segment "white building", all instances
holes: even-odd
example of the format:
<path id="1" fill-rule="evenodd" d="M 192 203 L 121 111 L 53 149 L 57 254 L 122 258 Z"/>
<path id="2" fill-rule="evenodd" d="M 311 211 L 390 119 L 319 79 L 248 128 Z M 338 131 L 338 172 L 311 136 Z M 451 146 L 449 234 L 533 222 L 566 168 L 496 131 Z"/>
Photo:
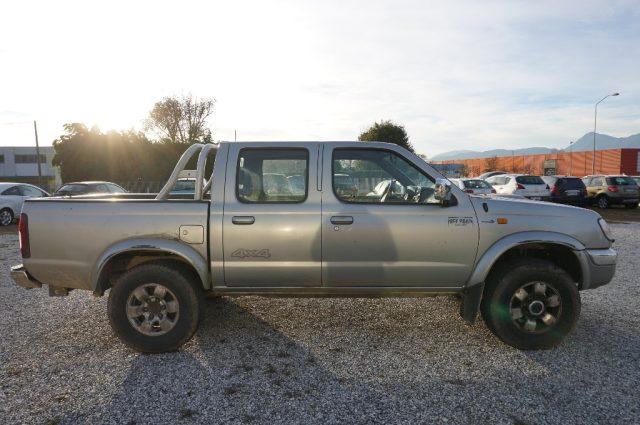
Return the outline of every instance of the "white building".
<path id="1" fill-rule="evenodd" d="M 24 182 L 38 185 L 38 171 L 36 147 L 0 147 L 0 181 Z M 53 166 L 52 162 L 55 152 L 52 146 L 40 147 L 40 159 L 41 173 L 42 177 L 40 186 L 49 191 L 53 190 L 61 184 L 59 169 Z"/>

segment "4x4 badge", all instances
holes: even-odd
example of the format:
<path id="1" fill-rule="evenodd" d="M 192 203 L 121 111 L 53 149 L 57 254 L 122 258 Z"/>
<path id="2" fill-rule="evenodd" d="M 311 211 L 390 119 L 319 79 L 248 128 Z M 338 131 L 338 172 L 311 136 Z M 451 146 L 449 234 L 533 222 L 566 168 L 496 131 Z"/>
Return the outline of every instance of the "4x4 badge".
<path id="1" fill-rule="evenodd" d="M 242 258 L 252 257 L 253 258 L 270 258 L 271 255 L 269 249 L 243 249 L 241 248 L 234 251 L 231 255 L 231 257 Z"/>

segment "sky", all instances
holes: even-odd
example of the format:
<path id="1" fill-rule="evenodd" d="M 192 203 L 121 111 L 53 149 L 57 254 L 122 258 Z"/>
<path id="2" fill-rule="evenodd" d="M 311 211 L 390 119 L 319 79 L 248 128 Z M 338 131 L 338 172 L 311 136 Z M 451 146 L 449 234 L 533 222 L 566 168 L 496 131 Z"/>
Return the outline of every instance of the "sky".
<path id="1" fill-rule="evenodd" d="M 37 120 L 41 145 L 48 145 L 63 132 L 62 124 L 77 121 L 103 129 L 141 128 L 153 104 L 164 96 L 189 94 L 217 99 L 210 124 L 215 140 L 244 140 L 353 140 L 373 122 L 385 119 L 404 125 L 417 152 L 430 156 L 450 150 L 544 146 L 562 148 L 593 129 L 594 103 L 607 94 L 618 91 L 622 94 L 599 104 L 598 132 L 620 137 L 640 132 L 640 2 L 635 1 L 350 1 L 125 1 L 32 1 L 2 2 L 0 17 L 0 146 L 33 145 L 33 120 Z"/>

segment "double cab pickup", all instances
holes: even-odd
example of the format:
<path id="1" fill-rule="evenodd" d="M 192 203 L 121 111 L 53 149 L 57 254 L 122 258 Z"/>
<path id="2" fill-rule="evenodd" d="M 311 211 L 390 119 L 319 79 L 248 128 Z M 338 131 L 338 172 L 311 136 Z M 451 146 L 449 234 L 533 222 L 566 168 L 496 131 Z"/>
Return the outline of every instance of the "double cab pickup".
<path id="1" fill-rule="evenodd" d="M 247 296 L 364 297 L 458 295 L 462 319 L 473 323 L 479 311 L 489 329 L 505 343 L 524 350 L 547 348 L 559 343 L 574 327 L 581 311 L 580 292 L 609 283 L 614 274 L 616 259 L 611 232 L 606 222 L 595 211 L 543 202 L 466 194 L 416 155 L 396 145 L 374 142 L 226 142 L 192 145 L 183 155 L 163 189 L 156 195 L 134 194 L 28 199 L 20 214 L 19 233 L 23 264 L 12 267 L 13 280 L 27 289 L 47 285 L 50 295 L 65 295 L 73 289 L 89 290 L 98 295 L 109 294 L 108 313 L 113 330 L 124 343 L 141 352 L 174 351 L 191 338 L 199 325 L 204 296 Z M 170 191 L 190 159 L 198 155 L 194 194 L 177 199 Z M 206 162 L 215 155 L 212 175 L 205 175 Z"/>

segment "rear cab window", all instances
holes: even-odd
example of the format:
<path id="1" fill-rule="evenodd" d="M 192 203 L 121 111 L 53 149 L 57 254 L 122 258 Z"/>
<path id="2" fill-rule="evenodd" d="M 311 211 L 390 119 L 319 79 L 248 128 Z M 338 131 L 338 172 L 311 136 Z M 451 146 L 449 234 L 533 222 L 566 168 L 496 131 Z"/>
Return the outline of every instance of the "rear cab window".
<path id="1" fill-rule="evenodd" d="M 300 203 L 306 200 L 308 192 L 308 170 L 309 154 L 307 150 L 299 148 L 273 149 L 247 148 L 241 150 L 238 159 L 236 179 L 236 195 L 238 200 L 243 203 Z"/>

